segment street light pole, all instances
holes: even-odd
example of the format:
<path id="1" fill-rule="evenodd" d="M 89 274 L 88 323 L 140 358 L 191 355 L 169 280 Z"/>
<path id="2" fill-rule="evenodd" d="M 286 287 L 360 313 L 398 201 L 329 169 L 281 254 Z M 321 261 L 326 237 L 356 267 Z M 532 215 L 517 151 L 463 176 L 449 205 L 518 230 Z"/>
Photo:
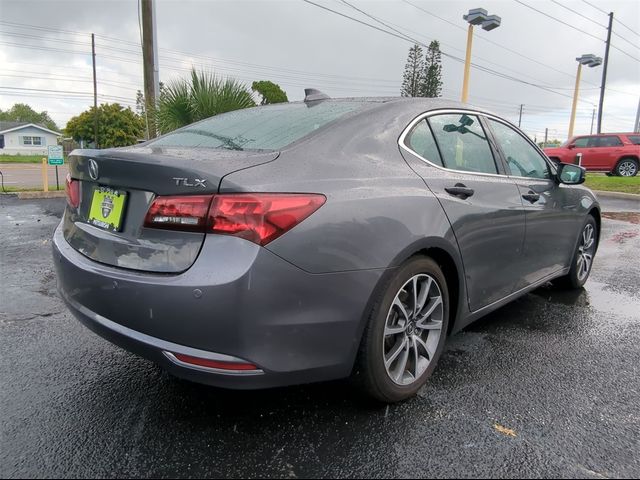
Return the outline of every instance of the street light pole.
<path id="1" fill-rule="evenodd" d="M 568 135 L 568 139 L 572 138 L 574 130 L 577 105 L 579 92 L 579 86 L 581 78 L 582 63 L 578 63 L 578 67 L 577 72 L 574 93 L 569 128 Z"/>
<path id="2" fill-rule="evenodd" d="M 582 66 L 586 65 L 591 68 L 595 67 L 601 64 L 603 59 L 592 54 L 586 54 L 576 58 L 578 65 L 573 99 L 572 108 L 569 126 L 568 137 L 569 139 L 573 137 L 577 105 L 579 94 L 579 87 L 581 76 Z"/>
<path id="3" fill-rule="evenodd" d="M 484 30 L 489 31 L 499 27 L 501 23 L 501 18 L 496 15 L 488 15 L 488 13 L 485 9 L 479 8 L 475 9 L 471 9 L 467 15 L 463 15 L 463 17 L 469 24 L 467 39 L 467 44 L 462 91 L 461 100 L 464 104 L 468 100 L 469 84 L 471 61 L 471 55 L 473 39 L 473 25 L 481 25 Z"/>
<path id="4" fill-rule="evenodd" d="M 463 81 L 462 95 L 461 102 L 466 103 L 468 99 L 469 81 L 470 76 L 471 56 L 472 47 L 473 39 L 473 24 L 469 24 L 468 29 L 467 42 Z"/>

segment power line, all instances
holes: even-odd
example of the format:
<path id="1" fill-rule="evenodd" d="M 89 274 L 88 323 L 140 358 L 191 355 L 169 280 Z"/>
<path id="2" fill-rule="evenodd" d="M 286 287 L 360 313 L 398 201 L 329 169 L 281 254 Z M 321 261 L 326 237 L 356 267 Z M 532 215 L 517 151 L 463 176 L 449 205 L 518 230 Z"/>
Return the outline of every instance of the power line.
<path id="1" fill-rule="evenodd" d="M 488 68 L 474 63 L 470 64 L 478 70 L 509 80 L 517 82 L 547 91 L 559 95 L 570 98 L 573 98 L 571 96 L 552 90 L 542 85 L 532 83 Z M 378 27 L 327 7 L 318 4 L 309 0 L 302 0 L 304 2 L 326 10 L 330 12 L 365 25 L 405 41 L 413 41 L 410 39 L 399 35 L 395 33 Z M 447 53 L 441 50 L 442 55 L 460 63 L 464 63 L 463 59 Z M 416 42 L 424 47 L 429 47 L 422 42 Z"/>
<path id="2" fill-rule="evenodd" d="M 601 27 L 606 29 L 607 27 L 606 25 L 602 24 L 583 14 L 563 4 L 556 0 L 550 0 L 551 2 L 556 4 L 565 9 L 581 17 L 586 19 L 595 24 Z"/>
<path id="3" fill-rule="evenodd" d="M 497 47 L 514 54 L 521 58 L 528 60 L 549 69 L 562 74 L 573 79 L 575 78 L 575 74 L 569 73 L 558 69 L 553 66 L 547 64 L 519 52 L 482 36 L 478 36 L 477 38 L 483 41 L 491 44 Z M 454 27 L 466 32 L 465 28 L 450 21 L 411 2 L 408 0 L 400 0 L 423 12 L 453 26 Z M 584 81 L 595 86 L 599 86 L 593 83 Z"/>
<path id="4" fill-rule="evenodd" d="M 571 24 L 557 18 L 540 10 L 525 3 L 520 0 L 513 0 L 523 6 L 537 12 L 549 18 L 583 34 L 604 42 L 604 40 L 598 37 L 578 28 Z"/>
<path id="5" fill-rule="evenodd" d="M 583 0 L 583 2 L 595 9 L 606 15 L 608 15 L 608 12 L 594 5 L 588 1 L 587 0 Z"/>

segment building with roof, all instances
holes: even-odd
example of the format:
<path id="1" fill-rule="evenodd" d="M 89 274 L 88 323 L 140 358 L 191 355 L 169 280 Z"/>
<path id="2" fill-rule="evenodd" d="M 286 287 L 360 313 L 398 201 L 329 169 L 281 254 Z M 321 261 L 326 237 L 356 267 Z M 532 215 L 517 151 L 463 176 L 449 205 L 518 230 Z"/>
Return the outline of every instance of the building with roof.
<path id="1" fill-rule="evenodd" d="M 0 121 L 0 154 L 20 155 L 46 155 L 48 145 L 58 145 L 58 138 L 62 136 L 61 132 L 56 132 L 36 124 L 25 122 L 12 122 Z"/>

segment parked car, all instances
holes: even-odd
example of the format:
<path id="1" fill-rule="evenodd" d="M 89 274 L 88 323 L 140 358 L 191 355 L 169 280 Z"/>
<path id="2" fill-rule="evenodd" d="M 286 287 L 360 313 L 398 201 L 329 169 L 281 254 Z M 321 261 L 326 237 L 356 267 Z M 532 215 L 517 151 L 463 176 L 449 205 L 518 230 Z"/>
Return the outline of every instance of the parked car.
<path id="1" fill-rule="evenodd" d="M 573 163 L 577 162 L 578 154 L 582 154 L 580 164 L 589 171 L 600 171 L 622 176 L 634 176 L 638 174 L 640 162 L 640 134 L 627 133 L 619 134 L 603 134 L 573 137 L 560 147 L 544 149 L 545 153 L 555 162 Z"/>
<path id="2" fill-rule="evenodd" d="M 349 377 L 377 400 L 396 402 L 414 395 L 432 373 L 448 336 L 490 312 L 552 280 L 578 289 L 587 281 L 598 244 L 601 220 L 599 203 L 584 185 L 584 169 L 575 165 L 553 165 L 533 142 L 505 119 L 455 102 L 414 98 L 333 100 L 313 90 L 303 102 L 269 105 L 222 114 L 133 147 L 103 150 L 75 150 L 69 158 L 68 207 L 55 233 L 53 251 L 61 296 L 80 322 L 112 342 L 152 360 L 175 375 L 201 383 L 237 389 L 265 388 Z"/>

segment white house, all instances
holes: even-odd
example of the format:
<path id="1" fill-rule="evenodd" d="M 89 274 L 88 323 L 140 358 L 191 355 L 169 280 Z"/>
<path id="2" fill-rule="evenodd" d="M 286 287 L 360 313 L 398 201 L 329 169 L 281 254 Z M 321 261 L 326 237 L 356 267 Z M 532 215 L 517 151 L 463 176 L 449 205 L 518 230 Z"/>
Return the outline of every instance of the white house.
<path id="1" fill-rule="evenodd" d="M 22 122 L 8 122 L 0 121 L 0 154 L 6 154 L 15 155 L 19 154 L 26 155 L 46 155 L 48 145 L 57 145 L 57 140 L 62 134 L 32 123 Z"/>

